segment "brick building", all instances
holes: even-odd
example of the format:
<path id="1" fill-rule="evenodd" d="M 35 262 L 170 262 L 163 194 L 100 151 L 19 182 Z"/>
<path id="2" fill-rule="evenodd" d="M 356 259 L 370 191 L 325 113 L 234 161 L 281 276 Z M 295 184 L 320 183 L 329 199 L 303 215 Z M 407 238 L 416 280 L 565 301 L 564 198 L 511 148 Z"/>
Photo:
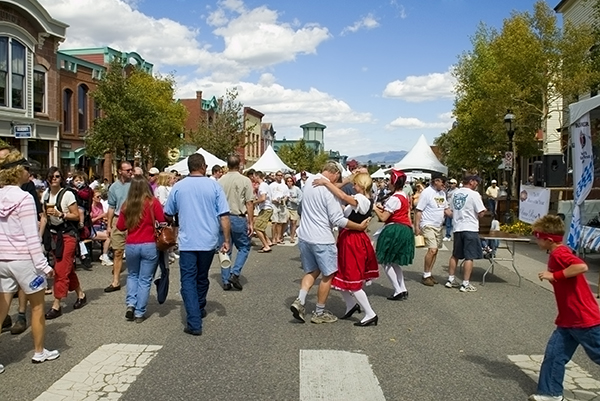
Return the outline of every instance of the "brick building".
<path id="1" fill-rule="evenodd" d="M 147 62 L 137 52 L 124 52 L 108 47 L 73 49 L 58 51 L 58 61 L 60 76 L 60 85 L 58 97 L 61 108 L 61 118 L 62 124 L 60 132 L 60 168 L 66 171 L 81 170 L 87 172 L 91 170 L 106 177 L 112 177 L 114 170 L 113 161 L 110 153 L 100 160 L 86 157 L 84 139 L 96 118 L 100 117 L 101 111 L 95 104 L 90 94 L 96 89 L 100 79 L 112 61 L 118 57 L 126 66 L 136 66 L 148 73 L 152 73 L 153 65 Z"/>
<path id="2" fill-rule="evenodd" d="M 59 75 L 57 65 L 57 48 L 65 37 L 67 25 L 52 18 L 37 0 L 2 0 L 0 4 L 0 139 L 18 148 L 31 162 L 35 170 L 42 172 L 50 166 L 59 164 L 59 143 L 60 107 L 57 98 L 59 83 Z"/>
<path id="3" fill-rule="evenodd" d="M 191 138 L 191 134 L 198 129 L 200 122 L 203 121 L 211 124 L 219 107 L 219 100 L 214 97 L 207 99 L 202 99 L 202 91 L 196 91 L 196 97 L 192 99 L 179 99 L 179 102 L 185 106 L 188 112 L 188 116 L 185 124 L 184 141 L 179 153 L 179 159 L 184 158 L 190 155 L 196 151 L 196 147 L 189 142 Z"/>
<path id="4" fill-rule="evenodd" d="M 244 146 L 237 149 L 241 157 L 242 166 L 249 167 L 257 161 L 264 152 L 263 143 L 262 120 L 264 114 L 250 107 L 244 107 L 243 112 L 243 124 L 246 135 L 244 141 Z"/>

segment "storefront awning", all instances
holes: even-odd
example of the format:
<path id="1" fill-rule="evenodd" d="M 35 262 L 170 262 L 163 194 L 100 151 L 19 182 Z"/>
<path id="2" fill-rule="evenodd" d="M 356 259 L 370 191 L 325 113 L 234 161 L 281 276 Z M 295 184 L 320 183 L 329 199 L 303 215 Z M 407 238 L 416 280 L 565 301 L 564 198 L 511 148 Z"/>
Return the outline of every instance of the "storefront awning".
<path id="1" fill-rule="evenodd" d="M 72 151 L 61 151 L 61 159 L 78 160 L 80 157 L 85 155 L 85 147 L 81 147 Z"/>

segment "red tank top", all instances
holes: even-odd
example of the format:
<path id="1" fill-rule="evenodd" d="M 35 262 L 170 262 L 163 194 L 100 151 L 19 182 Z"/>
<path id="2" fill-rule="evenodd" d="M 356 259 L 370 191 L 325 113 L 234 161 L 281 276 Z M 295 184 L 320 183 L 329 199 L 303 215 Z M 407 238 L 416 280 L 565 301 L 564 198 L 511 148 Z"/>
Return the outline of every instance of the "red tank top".
<path id="1" fill-rule="evenodd" d="M 400 202 L 401 207 L 392 214 L 391 215 L 386 222 L 386 224 L 395 223 L 399 224 L 403 224 L 407 226 L 413 228 L 410 220 L 409 215 L 410 208 L 408 199 L 404 193 L 400 192 L 401 193 L 396 193 L 392 196 L 397 198 Z"/>

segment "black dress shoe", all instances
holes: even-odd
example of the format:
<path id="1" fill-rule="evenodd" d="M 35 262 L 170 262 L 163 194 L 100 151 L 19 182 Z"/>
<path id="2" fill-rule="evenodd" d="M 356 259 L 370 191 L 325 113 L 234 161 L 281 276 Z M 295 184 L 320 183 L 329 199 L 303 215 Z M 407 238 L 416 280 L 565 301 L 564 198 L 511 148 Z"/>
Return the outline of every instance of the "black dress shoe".
<path id="1" fill-rule="evenodd" d="M 187 327 L 185 327 L 184 330 L 185 333 L 188 334 L 195 336 L 199 336 L 202 335 L 202 331 L 200 330 L 192 330 Z"/>
<path id="2" fill-rule="evenodd" d="M 354 323 L 354 326 L 363 327 L 369 326 L 372 325 L 377 326 L 378 322 L 378 317 L 376 314 L 374 317 L 364 322 L 358 322 Z"/>
<path id="3" fill-rule="evenodd" d="M 340 318 L 340 319 L 344 320 L 350 318 L 355 312 L 361 313 L 361 309 L 359 304 L 357 303 L 344 315 Z"/>
<path id="4" fill-rule="evenodd" d="M 80 309 L 87 304 L 87 297 L 85 294 L 83 298 L 78 298 L 74 304 L 73 307 L 75 309 Z"/>
<path id="5" fill-rule="evenodd" d="M 232 286 L 236 289 L 241 291 L 244 288 L 239 280 L 239 276 L 232 274 L 229 279 L 230 282 Z"/>
<path id="6" fill-rule="evenodd" d="M 404 300 L 408 299 L 408 291 L 406 291 L 386 298 L 389 300 L 397 301 Z"/>
<path id="7" fill-rule="evenodd" d="M 51 320 L 60 317 L 62 314 L 62 310 L 61 308 L 57 310 L 53 308 L 51 308 L 45 315 L 45 319 L 47 320 Z"/>
<path id="8" fill-rule="evenodd" d="M 206 310 L 204 309 L 202 309 L 201 312 L 201 318 L 206 318 L 207 314 Z"/>
<path id="9" fill-rule="evenodd" d="M 120 285 L 114 286 L 112 284 L 110 285 L 104 289 L 105 294 L 106 293 L 110 293 L 113 292 L 118 291 L 122 288 L 121 287 Z"/>
<path id="10" fill-rule="evenodd" d="M 232 289 L 232 285 L 228 283 L 223 285 L 223 290 L 226 291 L 230 291 Z"/>

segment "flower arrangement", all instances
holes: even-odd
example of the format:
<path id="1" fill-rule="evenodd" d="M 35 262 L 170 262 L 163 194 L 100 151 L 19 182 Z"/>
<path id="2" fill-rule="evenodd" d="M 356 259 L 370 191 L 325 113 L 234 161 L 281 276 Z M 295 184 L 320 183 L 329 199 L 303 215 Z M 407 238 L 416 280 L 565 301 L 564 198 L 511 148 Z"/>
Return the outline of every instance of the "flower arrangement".
<path id="1" fill-rule="evenodd" d="M 508 224 L 502 224 L 499 229 L 503 232 L 516 234 L 526 236 L 532 235 L 532 229 L 530 224 L 517 220 L 512 223 Z"/>

